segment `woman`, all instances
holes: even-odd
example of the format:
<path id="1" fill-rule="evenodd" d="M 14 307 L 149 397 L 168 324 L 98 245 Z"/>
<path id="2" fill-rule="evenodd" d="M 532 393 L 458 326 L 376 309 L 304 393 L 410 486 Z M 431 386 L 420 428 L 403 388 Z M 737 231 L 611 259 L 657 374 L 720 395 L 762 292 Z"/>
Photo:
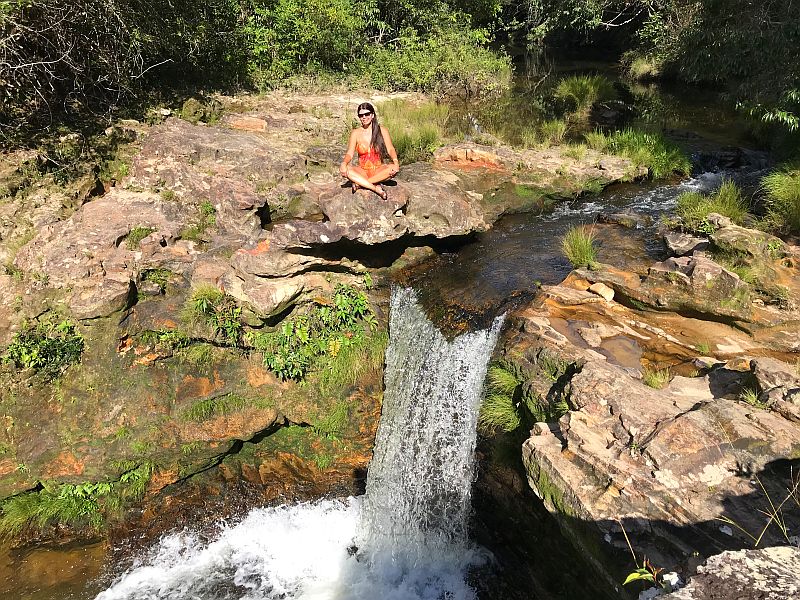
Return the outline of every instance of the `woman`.
<path id="1" fill-rule="evenodd" d="M 351 181 L 353 192 L 362 187 L 373 191 L 384 200 L 388 197 L 386 190 L 379 184 L 399 173 L 399 163 L 396 152 L 387 129 L 379 124 L 376 116 L 374 107 L 369 103 L 362 103 L 356 108 L 361 127 L 354 129 L 351 133 L 347 150 L 339 169 L 341 175 Z M 349 165 L 356 151 L 359 157 L 359 166 Z M 382 164 L 385 158 L 390 158 L 393 164 Z"/>

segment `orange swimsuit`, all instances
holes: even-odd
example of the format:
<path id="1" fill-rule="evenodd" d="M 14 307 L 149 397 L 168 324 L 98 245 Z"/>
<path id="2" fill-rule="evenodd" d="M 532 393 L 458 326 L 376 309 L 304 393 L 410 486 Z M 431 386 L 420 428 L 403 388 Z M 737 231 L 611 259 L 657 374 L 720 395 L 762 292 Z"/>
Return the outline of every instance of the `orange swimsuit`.
<path id="1" fill-rule="evenodd" d="M 366 148 L 360 144 L 357 144 L 356 148 L 359 158 L 359 166 L 367 172 L 367 177 L 371 177 L 374 173 L 382 164 L 382 159 L 378 151 L 372 147 Z"/>

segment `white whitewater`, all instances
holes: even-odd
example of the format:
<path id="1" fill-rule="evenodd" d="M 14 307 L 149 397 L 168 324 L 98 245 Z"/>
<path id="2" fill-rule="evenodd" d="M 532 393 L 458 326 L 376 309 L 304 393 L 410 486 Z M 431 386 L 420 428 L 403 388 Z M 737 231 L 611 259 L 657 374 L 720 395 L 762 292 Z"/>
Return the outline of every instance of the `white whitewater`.
<path id="1" fill-rule="evenodd" d="M 239 524 L 222 527 L 213 542 L 189 532 L 166 536 L 96 600 L 471 600 L 476 595 L 465 580 L 468 567 L 481 563 L 482 553 L 468 542 L 467 527 L 474 470 L 475 432 L 483 379 L 503 318 L 498 318 L 489 330 L 467 333 L 449 342 L 432 325 L 417 304 L 413 289 L 397 289 L 392 294 L 389 344 L 386 357 L 384 406 L 364 497 L 252 510 Z"/>

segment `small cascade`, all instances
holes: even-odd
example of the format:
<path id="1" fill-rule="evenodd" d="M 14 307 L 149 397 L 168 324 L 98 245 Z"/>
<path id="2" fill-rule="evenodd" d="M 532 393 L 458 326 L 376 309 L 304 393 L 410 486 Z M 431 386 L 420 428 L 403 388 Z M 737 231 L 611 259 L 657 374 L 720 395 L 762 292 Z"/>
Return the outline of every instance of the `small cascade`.
<path id="1" fill-rule="evenodd" d="M 502 316 L 487 330 L 464 334 L 450 342 L 426 319 L 411 289 L 395 289 L 392 297 L 389 346 L 387 350 L 383 412 L 364 497 L 252 510 L 238 525 L 222 526 L 219 535 L 210 543 L 189 532 L 166 536 L 96 600 L 275 600 L 279 599 L 330 600 L 468 600 L 476 596 L 465 581 L 466 569 L 480 561 L 483 553 L 468 542 L 467 526 L 474 469 L 475 432 L 482 385 L 488 361 L 502 325 Z"/>

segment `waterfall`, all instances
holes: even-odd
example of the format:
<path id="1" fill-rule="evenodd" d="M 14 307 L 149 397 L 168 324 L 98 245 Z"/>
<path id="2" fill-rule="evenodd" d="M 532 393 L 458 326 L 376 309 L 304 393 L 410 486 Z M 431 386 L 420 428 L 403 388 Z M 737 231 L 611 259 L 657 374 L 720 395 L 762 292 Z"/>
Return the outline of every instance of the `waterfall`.
<path id="1" fill-rule="evenodd" d="M 482 385 L 488 361 L 503 321 L 496 319 L 490 329 L 462 335 L 450 342 L 432 325 L 419 307 L 412 289 L 395 289 L 391 300 L 390 341 L 387 351 L 383 410 L 364 498 L 351 498 L 252 510 L 238 525 L 224 526 L 215 540 L 204 543 L 192 532 L 167 535 L 96 600 L 276 600 L 280 598 L 311 600 L 467 600 L 476 596 L 465 580 L 466 569 L 482 560 L 482 552 L 468 542 L 467 526 L 474 469 L 475 432 Z"/>

